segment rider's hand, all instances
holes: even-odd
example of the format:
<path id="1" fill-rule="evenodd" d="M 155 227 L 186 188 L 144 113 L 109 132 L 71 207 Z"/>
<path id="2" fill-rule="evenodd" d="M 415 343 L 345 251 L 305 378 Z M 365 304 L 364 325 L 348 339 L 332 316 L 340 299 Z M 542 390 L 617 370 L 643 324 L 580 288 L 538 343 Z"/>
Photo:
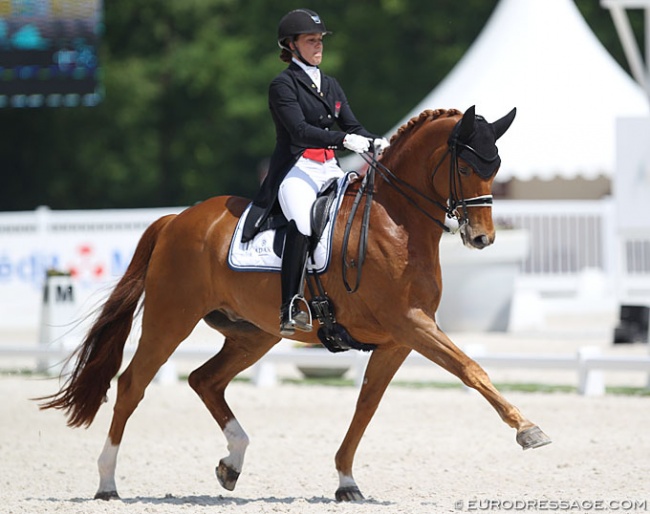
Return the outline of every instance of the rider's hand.
<path id="1" fill-rule="evenodd" d="M 390 142 L 385 138 L 376 138 L 373 142 L 374 147 L 377 155 L 381 155 L 385 149 L 386 149 L 390 146 Z"/>
<path id="2" fill-rule="evenodd" d="M 343 142 L 344 147 L 354 152 L 359 153 L 367 152 L 370 147 L 370 139 L 366 138 L 366 137 L 354 134 L 347 134 L 344 139 Z"/>

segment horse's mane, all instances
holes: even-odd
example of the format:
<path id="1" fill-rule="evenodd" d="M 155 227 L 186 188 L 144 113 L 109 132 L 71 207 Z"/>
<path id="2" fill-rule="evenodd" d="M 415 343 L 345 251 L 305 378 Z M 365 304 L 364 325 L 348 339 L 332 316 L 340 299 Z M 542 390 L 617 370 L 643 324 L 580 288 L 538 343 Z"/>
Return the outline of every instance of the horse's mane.
<path id="1" fill-rule="evenodd" d="M 409 135 L 425 123 L 442 118 L 447 118 L 462 114 L 462 112 L 456 109 L 436 109 L 434 110 L 428 109 L 423 111 L 418 115 L 412 118 L 400 127 L 390 140 L 390 146 L 386 151 L 384 157 L 388 156 L 398 149 L 401 145 L 403 141 L 407 140 Z"/>

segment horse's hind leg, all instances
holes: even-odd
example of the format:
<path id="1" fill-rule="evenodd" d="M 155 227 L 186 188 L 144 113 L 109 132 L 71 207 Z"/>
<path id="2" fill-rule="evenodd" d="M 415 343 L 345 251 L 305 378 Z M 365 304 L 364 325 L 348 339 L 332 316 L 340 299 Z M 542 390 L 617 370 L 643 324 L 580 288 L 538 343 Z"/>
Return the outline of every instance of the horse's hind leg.
<path id="1" fill-rule="evenodd" d="M 249 442 L 248 437 L 230 409 L 225 399 L 225 390 L 227 386 L 236 375 L 256 362 L 280 340 L 277 336 L 268 334 L 245 322 L 238 322 L 236 328 L 228 331 L 223 347 L 219 353 L 189 375 L 189 383 L 199 396 L 223 431 L 227 441 L 229 455 L 220 460 L 216 473 L 219 482 L 226 490 L 233 490 L 242 470 L 245 452 Z"/>
<path id="2" fill-rule="evenodd" d="M 198 320 L 183 317 L 180 311 L 174 319 L 147 315 L 153 312 L 149 305 L 145 309 L 141 335 L 136 352 L 128 366 L 118 380 L 117 396 L 112 420 L 105 446 L 98 460 L 100 482 L 95 498 L 107 500 L 119 498 L 116 487 L 115 474 L 118 450 L 122 439 L 126 423 L 144 396 L 144 392 L 158 371 L 178 346 L 191 332 Z"/>

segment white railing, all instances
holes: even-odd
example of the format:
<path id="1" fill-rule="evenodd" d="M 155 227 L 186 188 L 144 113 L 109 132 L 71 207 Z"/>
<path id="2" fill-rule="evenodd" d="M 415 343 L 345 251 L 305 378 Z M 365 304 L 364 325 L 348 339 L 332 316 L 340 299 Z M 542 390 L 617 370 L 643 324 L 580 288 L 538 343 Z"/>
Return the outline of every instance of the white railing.
<path id="1" fill-rule="evenodd" d="M 605 394 L 605 382 L 603 371 L 638 371 L 650 373 L 650 355 L 605 356 L 601 354 L 598 347 L 581 347 L 576 354 L 488 353 L 481 345 L 471 345 L 464 351 L 483 367 L 491 369 L 504 368 L 564 370 L 574 371 L 576 375 L 576 389 L 583 396 L 599 396 Z M 349 367 L 356 387 L 361 386 L 369 354 L 355 351 L 334 354 L 324 349 L 292 348 L 275 348 L 253 366 L 251 378 L 253 384 L 259 387 L 270 387 L 278 385 L 277 366 L 291 364 L 296 366 L 315 367 L 327 369 Z M 45 360 L 62 363 L 70 356 L 71 350 L 56 345 L 47 347 L 41 346 L 10 346 L 0 347 L 0 357 L 33 357 L 41 362 Z M 161 369 L 156 377 L 157 382 L 168 383 L 178 381 L 176 362 L 184 359 L 204 361 L 212 357 L 217 350 L 213 348 L 199 347 L 180 347 Z M 402 365 L 406 367 L 417 366 L 436 366 L 430 361 L 413 351 Z M 127 347 L 124 351 L 124 357 L 127 362 L 133 355 L 135 348 Z"/>
<path id="2" fill-rule="evenodd" d="M 586 268 L 599 268 L 605 271 L 611 270 L 612 261 L 607 246 L 613 236 L 613 225 L 608 224 L 608 215 L 612 208 L 610 200 L 578 201 L 532 201 L 496 200 L 493 208 L 495 220 L 499 224 L 528 230 L 530 237 L 530 251 L 528 259 L 523 263 L 521 271 L 526 275 L 568 275 L 575 274 Z"/>
<path id="3" fill-rule="evenodd" d="M 643 303 L 650 303 L 647 293 L 650 289 L 650 238 L 644 230 L 625 230 L 620 232 L 620 236 L 618 249 L 621 272 L 617 275 L 618 296 L 632 302 L 639 300 Z"/>
<path id="4" fill-rule="evenodd" d="M 635 231 L 617 230 L 616 225 L 615 205 L 612 198 L 599 200 L 494 200 L 494 217 L 498 224 L 509 227 L 529 230 L 530 242 L 529 256 L 522 264 L 520 277 L 529 287 L 543 293 L 576 293 L 580 273 L 586 269 L 599 270 L 617 290 L 620 299 L 639 297 L 650 303 L 650 231 Z"/>

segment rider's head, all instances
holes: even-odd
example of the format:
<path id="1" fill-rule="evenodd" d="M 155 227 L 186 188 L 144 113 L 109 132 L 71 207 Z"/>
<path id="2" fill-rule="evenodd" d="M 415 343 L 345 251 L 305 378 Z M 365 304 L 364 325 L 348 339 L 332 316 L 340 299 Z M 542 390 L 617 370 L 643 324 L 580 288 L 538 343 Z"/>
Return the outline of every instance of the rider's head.
<path id="1" fill-rule="evenodd" d="M 278 44 L 282 50 L 280 57 L 284 62 L 290 62 L 293 55 L 306 64 L 314 66 L 319 65 L 322 58 L 322 37 L 330 33 L 317 13 L 308 9 L 296 9 L 285 15 L 280 21 L 278 28 Z"/>

